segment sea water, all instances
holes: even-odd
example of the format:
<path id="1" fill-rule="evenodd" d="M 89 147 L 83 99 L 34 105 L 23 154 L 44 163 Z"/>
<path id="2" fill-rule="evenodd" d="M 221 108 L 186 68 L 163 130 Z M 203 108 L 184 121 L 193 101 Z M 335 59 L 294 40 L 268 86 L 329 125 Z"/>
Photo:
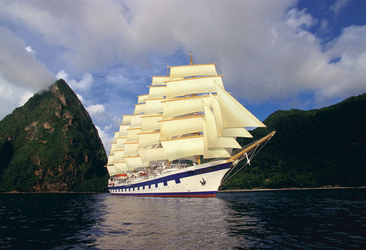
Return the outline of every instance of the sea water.
<path id="1" fill-rule="evenodd" d="M 250 192 L 218 193 L 217 198 L 146 198 L 113 196 L 109 194 L 0 194 L 0 248 L 13 249 L 191 249 L 341 249 L 359 248 L 366 249 L 366 189 L 337 189 L 333 190 L 262 191 Z"/>

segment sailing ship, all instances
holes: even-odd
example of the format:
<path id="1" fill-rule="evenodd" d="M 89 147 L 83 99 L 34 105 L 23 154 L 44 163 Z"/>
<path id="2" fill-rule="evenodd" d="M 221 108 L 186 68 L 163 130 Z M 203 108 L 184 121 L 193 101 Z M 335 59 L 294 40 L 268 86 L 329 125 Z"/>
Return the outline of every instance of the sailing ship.
<path id="1" fill-rule="evenodd" d="M 247 129 L 266 126 L 254 116 L 225 90 L 221 75 L 217 75 L 216 64 L 194 64 L 191 56 L 189 65 L 168 67 L 168 76 L 153 76 L 151 85 L 148 94 L 138 96 L 138 100 L 132 115 L 124 115 L 118 132 L 115 132 L 114 139 L 106 168 L 110 176 L 108 183 L 109 192 L 113 195 L 137 196 L 172 197 L 215 197 L 219 187 L 228 171 L 232 170 L 244 158 L 248 165 L 256 150 L 273 136 L 275 132 L 270 133 L 266 136 L 242 148 L 235 138 L 240 137 L 253 138 Z"/>

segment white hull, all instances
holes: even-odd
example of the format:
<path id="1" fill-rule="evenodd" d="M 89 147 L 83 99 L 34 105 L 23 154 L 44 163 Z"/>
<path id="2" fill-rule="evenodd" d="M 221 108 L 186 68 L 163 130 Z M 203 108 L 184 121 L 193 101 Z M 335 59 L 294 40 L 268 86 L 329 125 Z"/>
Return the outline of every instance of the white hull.
<path id="1" fill-rule="evenodd" d="M 221 180 L 231 167 L 231 163 L 225 161 L 219 161 L 198 165 L 176 170 L 171 172 L 160 175 L 156 178 L 134 181 L 130 183 L 116 184 L 113 186 L 109 186 L 109 190 L 112 195 L 139 196 L 170 197 L 215 197 L 218 189 L 221 183 Z"/>

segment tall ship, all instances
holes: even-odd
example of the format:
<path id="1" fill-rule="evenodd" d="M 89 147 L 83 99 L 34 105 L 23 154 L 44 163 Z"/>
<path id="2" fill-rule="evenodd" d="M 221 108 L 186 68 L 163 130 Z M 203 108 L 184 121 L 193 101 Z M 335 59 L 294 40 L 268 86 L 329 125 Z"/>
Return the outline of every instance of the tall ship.
<path id="1" fill-rule="evenodd" d="M 115 133 L 107 165 L 109 175 L 108 188 L 111 195 L 138 196 L 171 197 L 215 197 L 219 187 L 229 171 L 233 170 L 242 159 L 248 164 L 258 149 L 273 136 L 275 131 L 262 138 L 242 147 L 237 141 L 237 137 L 253 138 L 247 129 L 266 126 L 254 116 L 225 90 L 221 75 L 217 75 L 216 64 L 194 64 L 191 56 L 189 65 L 168 67 L 168 76 L 153 76 L 152 81 L 148 94 L 138 96 L 133 114 L 123 116 L 119 131 Z"/>

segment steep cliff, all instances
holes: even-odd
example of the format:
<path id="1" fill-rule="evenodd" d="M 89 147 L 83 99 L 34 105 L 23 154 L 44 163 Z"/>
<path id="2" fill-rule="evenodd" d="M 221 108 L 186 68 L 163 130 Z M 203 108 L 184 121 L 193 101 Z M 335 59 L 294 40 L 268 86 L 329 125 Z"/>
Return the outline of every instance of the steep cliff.
<path id="1" fill-rule="evenodd" d="M 28 102 L 5 117 L 0 123 L 0 191 L 43 192 L 74 191 L 106 191 L 108 175 L 104 166 L 107 160 L 105 151 L 96 129 L 89 115 L 76 95 L 63 79 L 59 79 L 48 90 L 35 94 Z"/>

